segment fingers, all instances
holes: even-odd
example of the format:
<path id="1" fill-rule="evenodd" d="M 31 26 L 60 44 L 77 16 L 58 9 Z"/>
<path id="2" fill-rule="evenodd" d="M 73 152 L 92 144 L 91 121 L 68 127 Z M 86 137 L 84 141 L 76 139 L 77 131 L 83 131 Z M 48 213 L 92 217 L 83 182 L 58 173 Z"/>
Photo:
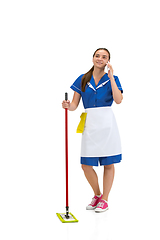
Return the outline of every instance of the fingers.
<path id="1" fill-rule="evenodd" d="M 112 66 L 109 62 L 106 64 L 108 68 L 112 68 Z"/>
<path id="2" fill-rule="evenodd" d="M 65 108 L 63 109 L 68 108 L 69 108 L 70 104 L 70 101 L 69 100 L 65 101 L 65 99 L 62 103 L 62 108 Z"/>
<path id="3" fill-rule="evenodd" d="M 110 71 L 113 75 L 113 67 L 112 66 L 108 61 L 107 65 L 108 71 Z"/>

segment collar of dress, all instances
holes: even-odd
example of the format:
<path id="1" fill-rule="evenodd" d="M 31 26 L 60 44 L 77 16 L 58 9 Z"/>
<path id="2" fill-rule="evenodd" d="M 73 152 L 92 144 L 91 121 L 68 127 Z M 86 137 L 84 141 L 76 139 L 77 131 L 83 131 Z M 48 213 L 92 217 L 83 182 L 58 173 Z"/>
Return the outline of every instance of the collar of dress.
<path id="1" fill-rule="evenodd" d="M 105 81 L 101 83 L 101 81 L 103 77 L 101 78 L 97 86 L 96 87 L 95 82 L 93 77 L 92 75 L 91 81 L 87 83 L 89 87 L 95 91 L 99 88 L 101 88 L 102 87 L 110 81 L 110 79 L 108 79 Z"/>

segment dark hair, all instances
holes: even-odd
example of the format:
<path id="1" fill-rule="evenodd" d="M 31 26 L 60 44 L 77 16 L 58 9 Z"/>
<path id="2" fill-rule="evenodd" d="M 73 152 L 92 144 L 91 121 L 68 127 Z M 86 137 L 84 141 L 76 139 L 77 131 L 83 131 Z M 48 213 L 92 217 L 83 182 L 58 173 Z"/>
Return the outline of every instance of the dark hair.
<path id="1" fill-rule="evenodd" d="M 91 78 L 93 73 L 94 67 L 94 65 L 88 72 L 83 75 L 81 85 L 82 92 L 85 92 L 85 88 L 87 83 L 91 80 Z M 105 48 L 99 48 L 94 52 L 93 57 L 94 57 L 97 51 L 100 50 L 104 50 L 108 52 L 109 56 L 109 61 L 110 59 L 110 52 Z"/>

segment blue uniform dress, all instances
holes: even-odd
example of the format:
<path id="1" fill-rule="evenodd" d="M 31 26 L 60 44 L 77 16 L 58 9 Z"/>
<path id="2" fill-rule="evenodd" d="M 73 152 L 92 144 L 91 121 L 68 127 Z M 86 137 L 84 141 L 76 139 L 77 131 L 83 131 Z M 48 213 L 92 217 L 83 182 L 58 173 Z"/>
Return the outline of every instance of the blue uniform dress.
<path id="1" fill-rule="evenodd" d="M 110 80 L 107 73 L 100 80 L 97 86 L 96 87 L 95 82 L 92 74 L 90 82 L 86 85 L 85 92 L 82 92 L 81 87 L 82 75 L 79 76 L 76 80 L 71 87 L 71 89 L 80 94 L 82 98 L 83 104 L 85 109 L 90 115 L 87 116 L 89 121 L 89 116 L 92 116 L 93 119 L 94 117 L 93 112 L 95 115 L 98 114 L 100 109 L 101 115 L 94 121 L 98 122 L 97 120 L 101 119 L 107 122 L 105 117 L 104 116 L 109 110 L 109 119 L 111 115 L 113 115 L 110 111 L 113 100 L 112 90 Z M 111 164 L 120 162 L 122 158 L 122 153 L 118 150 L 116 150 L 114 155 L 114 149 L 110 154 L 110 150 L 107 150 L 107 154 L 103 153 L 98 153 L 88 154 L 87 151 L 83 150 L 83 154 L 81 154 L 81 164 L 89 165 L 94 166 L 98 166 L 98 162 L 101 165 L 109 165 Z M 112 146 L 114 147 L 116 139 L 118 139 L 119 138 L 118 133 L 118 129 L 116 133 L 115 133 L 114 129 L 117 128 L 116 123 L 114 124 L 112 128 L 113 131 L 107 132 L 105 133 L 107 134 L 102 137 L 104 139 L 98 139 L 98 135 L 96 135 L 97 140 L 95 141 L 103 141 L 101 142 L 103 146 L 103 142 L 107 139 L 107 135 L 111 135 L 112 134 L 114 135 L 114 139 L 109 139 L 104 148 L 107 149 L 108 145 L 112 150 Z M 119 90 L 123 93 L 123 89 L 122 88 L 119 80 L 117 76 L 114 76 L 115 81 Z M 86 123 L 86 133 L 83 134 L 88 134 L 87 131 L 90 128 Z M 83 144 L 82 142 L 83 148 L 85 144 L 87 149 L 87 141 Z M 85 138 L 82 133 L 82 138 L 84 137 Z M 117 144 L 120 145 L 119 141 Z M 113 119 L 115 123 L 114 118 L 110 118 Z M 105 111 L 103 114 L 103 110 Z M 93 132 L 93 130 L 89 131 Z M 120 149 L 120 147 L 116 148 Z M 98 123 L 101 124 L 101 122 Z M 95 144 L 94 142 L 93 145 Z M 93 151 L 94 153 L 94 148 Z"/>

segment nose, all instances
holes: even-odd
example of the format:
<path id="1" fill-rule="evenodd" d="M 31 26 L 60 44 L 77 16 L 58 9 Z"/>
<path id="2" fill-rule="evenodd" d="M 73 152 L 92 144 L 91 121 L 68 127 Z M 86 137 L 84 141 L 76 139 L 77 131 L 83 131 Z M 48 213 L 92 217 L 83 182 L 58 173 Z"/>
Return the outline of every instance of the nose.
<path id="1" fill-rule="evenodd" d="M 102 62 L 103 60 L 102 56 L 101 58 L 100 56 L 98 59 L 98 62 Z"/>
<path id="2" fill-rule="evenodd" d="M 99 56 L 98 60 L 103 61 L 103 59 L 104 61 L 103 56 Z"/>

